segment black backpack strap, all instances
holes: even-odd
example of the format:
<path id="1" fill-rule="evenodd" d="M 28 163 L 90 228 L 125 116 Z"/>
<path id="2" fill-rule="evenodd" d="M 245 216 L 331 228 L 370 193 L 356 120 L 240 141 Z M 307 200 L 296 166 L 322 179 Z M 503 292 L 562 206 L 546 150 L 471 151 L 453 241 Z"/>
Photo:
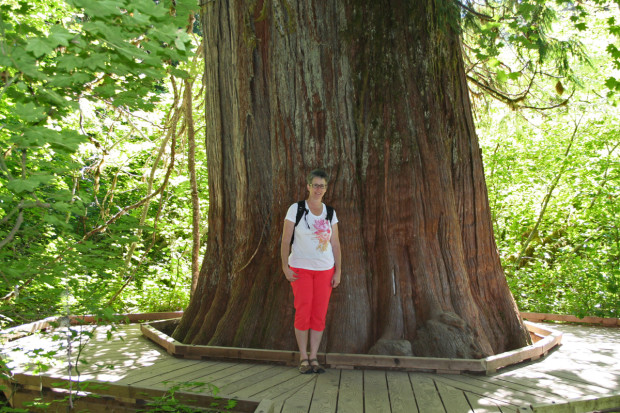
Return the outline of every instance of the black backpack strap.
<path id="1" fill-rule="evenodd" d="M 326 217 L 326 218 L 330 223 L 330 225 L 333 217 L 334 209 L 334 208 L 328 205 L 326 205 L 327 212 Z"/>
<path id="2" fill-rule="evenodd" d="M 307 211 L 305 207 L 305 200 L 304 200 L 297 202 L 297 212 L 296 216 L 295 227 L 299 224 L 300 221 L 303 216 Z"/>
<path id="3" fill-rule="evenodd" d="M 304 200 L 297 202 L 297 210 L 296 219 L 294 227 L 296 227 L 299 223 L 304 214 L 308 212 L 308 211 L 305 206 L 305 200 Z M 293 231 L 290 244 L 292 246 L 294 239 L 295 231 Z"/>

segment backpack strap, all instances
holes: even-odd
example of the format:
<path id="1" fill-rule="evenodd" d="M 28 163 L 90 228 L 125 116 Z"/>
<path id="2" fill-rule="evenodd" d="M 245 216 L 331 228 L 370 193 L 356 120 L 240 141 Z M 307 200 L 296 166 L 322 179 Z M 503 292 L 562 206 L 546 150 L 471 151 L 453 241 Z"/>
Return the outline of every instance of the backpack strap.
<path id="1" fill-rule="evenodd" d="M 304 200 L 297 202 L 297 213 L 296 215 L 295 228 L 299 223 L 304 214 L 308 212 L 306 208 L 305 207 L 305 200 Z"/>
<path id="2" fill-rule="evenodd" d="M 294 227 L 296 227 L 305 213 L 309 213 L 305 206 L 305 200 L 302 200 L 297 203 L 297 210 L 296 219 Z M 290 244 L 292 246 L 294 239 L 295 231 L 293 231 Z"/>
<path id="3" fill-rule="evenodd" d="M 326 217 L 326 218 L 330 223 L 330 225 L 333 217 L 334 209 L 334 208 L 328 205 L 326 205 L 327 212 Z"/>

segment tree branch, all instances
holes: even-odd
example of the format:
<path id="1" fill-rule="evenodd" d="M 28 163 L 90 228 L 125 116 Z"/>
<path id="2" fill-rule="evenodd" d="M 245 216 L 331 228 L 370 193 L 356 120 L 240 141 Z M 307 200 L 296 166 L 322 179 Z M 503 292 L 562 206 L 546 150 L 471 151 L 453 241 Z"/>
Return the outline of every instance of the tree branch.
<path id="1" fill-rule="evenodd" d="M 537 231 L 540 225 L 553 192 L 560 180 L 568 164 L 568 157 L 579 127 L 580 121 L 575 126 L 573 133 L 564 154 L 564 160 L 560 170 L 554 178 L 543 200 L 543 204 L 536 223 L 522 247 L 515 262 L 515 269 L 520 268 L 520 263 L 523 258 L 523 256 Z"/>
<path id="2" fill-rule="evenodd" d="M 6 238 L 1 241 L 0 242 L 0 250 L 12 240 L 15 235 L 18 231 L 20 227 L 23 222 L 23 210 L 20 210 L 20 211 L 14 225 L 12 229 L 9 233 Z"/>

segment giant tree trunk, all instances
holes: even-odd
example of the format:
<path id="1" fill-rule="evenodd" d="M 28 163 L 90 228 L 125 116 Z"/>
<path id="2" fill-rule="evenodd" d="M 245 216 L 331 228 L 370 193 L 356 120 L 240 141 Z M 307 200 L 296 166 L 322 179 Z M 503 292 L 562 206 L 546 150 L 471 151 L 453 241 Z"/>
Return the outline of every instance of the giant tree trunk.
<path id="1" fill-rule="evenodd" d="M 404 0 L 368 2 L 363 0 L 209 1 L 203 7 L 203 26 L 205 31 L 207 148 L 210 196 L 208 245 L 196 291 L 174 336 L 185 343 L 295 350 L 291 288 L 280 270 L 279 245 L 284 216 L 289 204 L 305 197 L 304 177 L 311 168 L 324 167 L 331 176 L 326 201 L 337 209 L 343 257 L 342 283 L 332 295 L 322 349 L 331 352 L 383 352 L 375 344 L 381 339 L 410 341 L 415 355 L 465 358 L 482 357 L 522 346 L 529 340 L 504 277 L 493 236 L 480 152 L 474 129 L 458 35 L 458 12 L 449 0 Z"/>

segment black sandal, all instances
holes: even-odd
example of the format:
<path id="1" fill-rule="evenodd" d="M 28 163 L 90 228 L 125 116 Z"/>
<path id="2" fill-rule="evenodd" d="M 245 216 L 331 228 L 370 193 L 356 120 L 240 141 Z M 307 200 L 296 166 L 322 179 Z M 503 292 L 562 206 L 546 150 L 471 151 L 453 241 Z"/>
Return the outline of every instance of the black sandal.
<path id="1" fill-rule="evenodd" d="M 313 373 L 313 368 L 310 364 L 310 362 L 308 359 L 304 359 L 300 361 L 300 363 L 298 369 L 301 374 L 309 374 Z M 309 363 L 307 364 L 303 364 L 304 362 Z"/>
<path id="2" fill-rule="evenodd" d="M 325 373 L 326 370 L 321 366 L 317 359 L 310 359 L 309 362 L 314 373 L 321 374 L 321 373 Z M 315 365 L 311 364 L 314 362 L 318 363 Z"/>

